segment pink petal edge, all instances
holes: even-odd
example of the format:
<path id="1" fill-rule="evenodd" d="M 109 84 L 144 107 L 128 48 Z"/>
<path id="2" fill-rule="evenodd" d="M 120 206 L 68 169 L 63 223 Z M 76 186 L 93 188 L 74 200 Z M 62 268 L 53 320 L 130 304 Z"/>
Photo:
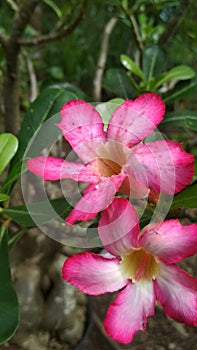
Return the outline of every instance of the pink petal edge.
<path id="1" fill-rule="evenodd" d="M 95 108 L 91 104 L 84 101 L 78 100 L 72 100 L 65 104 L 62 108 L 60 113 L 61 115 L 61 122 L 57 125 L 61 130 L 63 134 L 66 139 L 70 144 L 73 149 L 78 155 L 83 162 L 87 163 L 92 160 L 97 156 L 96 151 L 97 147 L 101 141 L 105 142 L 106 138 L 106 134 L 103 129 L 104 128 L 103 123 L 101 117 Z"/>
<path id="2" fill-rule="evenodd" d="M 113 303 L 109 306 L 104 322 L 104 326 L 107 333 L 111 338 L 121 343 L 126 344 L 130 343 L 133 339 L 136 333 L 140 330 L 145 331 L 148 317 L 154 314 L 155 299 L 153 285 L 152 281 L 143 282 L 134 284 L 129 281 L 126 287 L 123 291 L 119 292 L 117 297 Z"/>
<path id="3" fill-rule="evenodd" d="M 109 292 L 113 292 L 118 290 L 122 288 L 126 285 L 127 281 L 122 275 L 118 259 L 114 258 L 110 259 L 94 253 L 87 252 L 83 253 L 75 254 L 66 260 L 63 266 L 62 273 L 63 279 L 70 283 L 74 286 L 78 287 L 82 292 L 92 295 L 98 295 L 103 294 Z"/>
<path id="4" fill-rule="evenodd" d="M 139 245 L 143 247 L 152 254 L 160 258 L 160 259 L 168 264 L 176 263 L 189 256 L 194 255 L 197 251 L 197 224 L 181 225 L 177 219 L 172 219 L 163 222 L 159 224 L 151 224 L 145 227 L 141 233 L 139 240 Z"/>
<path id="5" fill-rule="evenodd" d="M 190 326 L 197 326 L 197 279 L 193 277 L 186 272 L 180 269 L 178 266 L 174 265 L 161 264 L 160 272 L 155 281 L 155 288 L 156 298 L 163 308 L 167 316 L 172 318 L 179 322 L 184 323 Z"/>
<path id="6" fill-rule="evenodd" d="M 163 118 L 165 111 L 165 105 L 162 99 L 155 93 L 151 92 L 152 93 L 145 93 L 141 95 L 134 100 L 127 100 L 116 109 L 113 113 L 109 122 L 107 132 L 107 136 L 108 140 L 113 139 L 123 142 L 126 146 L 130 147 L 135 145 L 152 133 L 156 126 L 160 123 Z"/>

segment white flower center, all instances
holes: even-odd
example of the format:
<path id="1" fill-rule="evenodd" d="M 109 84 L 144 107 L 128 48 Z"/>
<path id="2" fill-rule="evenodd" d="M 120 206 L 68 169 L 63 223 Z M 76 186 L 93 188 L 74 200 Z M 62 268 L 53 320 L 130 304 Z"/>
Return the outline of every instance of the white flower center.
<path id="1" fill-rule="evenodd" d="M 127 147 L 120 143 L 115 141 L 109 141 L 104 144 L 102 143 L 99 145 L 96 151 L 98 156 L 92 163 L 91 165 L 95 168 L 95 171 L 101 175 L 106 177 L 110 177 L 114 175 L 119 175 L 117 174 L 121 173 L 122 167 L 125 164 L 129 150 Z"/>
<path id="2" fill-rule="evenodd" d="M 133 250 L 128 254 L 121 257 L 121 263 L 122 273 L 123 273 L 125 277 L 132 279 L 134 281 L 138 281 L 142 279 L 146 280 L 155 279 L 159 272 L 159 265 L 160 265 L 156 260 L 154 256 L 147 252 L 143 249 L 138 249 L 140 250 Z"/>

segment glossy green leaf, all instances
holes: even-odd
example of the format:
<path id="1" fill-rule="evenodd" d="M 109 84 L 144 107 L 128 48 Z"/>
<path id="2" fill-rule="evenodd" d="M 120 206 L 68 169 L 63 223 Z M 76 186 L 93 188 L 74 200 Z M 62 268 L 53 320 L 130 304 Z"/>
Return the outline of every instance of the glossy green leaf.
<path id="1" fill-rule="evenodd" d="M 48 201 L 43 201 L 32 203 L 27 206 L 23 205 L 11 207 L 7 209 L 2 208 L 2 212 L 18 224 L 22 226 L 29 227 L 33 227 L 37 226 L 37 224 L 41 225 L 47 223 L 52 220 L 57 219 L 55 220 L 60 220 L 61 218 L 65 219 L 65 218 L 69 213 L 72 209 L 72 208 L 68 203 L 65 198 L 61 198 Z"/>
<path id="2" fill-rule="evenodd" d="M 10 171 L 6 180 L 3 185 L 2 190 L 4 192 L 10 192 L 12 185 L 21 174 L 23 157 L 26 151 L 30 144 L 30 141 L 34 139 L 35 154 L 39 154 L 39 152 L 48 145 L 48 141 L 53 142 L 57 137 L 59 130 L 54 124 L 58 122 L 59 114 L 58 114 L 62 105 L 72 99 L 77 99 L 77 96 L 70 92 L 66 92 L 64 89 L 54 88 L 49 88 L 40 93 L 38 97 L 31 105 L 25 117 L 20 131 L 18 137 L 19 143 L 19 147 L 16 156 L 12 159 Z M 47 132 L 41 128 L 42 124 L 50 118 L 51 125 L 50 123 L 51 127 L 47 129 Z M 39 142 L 36 144 L 35 139 L 38 135 L 42 134 L 42 137 L 39 137 Z"/>
<path id="3" fill-rule="evenodd" d="M 17 138 L 13 135 L 9 133 L 4 133 L 0 135 L 0 174 L 1 174 L 15 154 L 17 150 L 18 146 L 18 142 Z"/>
<path id="4" fill-rule="evenodd" d="M 114 110 L 121 104 L 125 101 L 124 100 L 120 98 L 115 98 L 113 99 L 103 103 L 101 103 L 97 105 L 96 106 L 97 111 L 98 111 L 102 118 L 102 120 L 104 124 L 104 130 L 108 129 L 107 128 L 108 123 Z"/>
<path id="5" fill-rule="evenodd" d="M 162 85 L 169 82 L 176 80 L 183 80 L 192 79 L 195 75 L 195 71 L 190 67 L 185 65 L 182 65 L 178 66 L 161 75 L 157 81 L 155 85 L 155 87 L 156 89 Z"/>
<path id="6" fill-rule="evenodd" d="M 189 186 L 183 190 L 179 193 L 175 195 L 174 200 L 173 198 L 172 208 L 183 207 L 196 208 L 197 204 L 197 183 L 193 183 L 195 184 Z"/>
<path id="7" fill-rule="evenodd" d="M 165 56 L 163 50 L 159 48 L 159 47 L 155 45 L 150 45 L 152 46 L 149 46 L 144 50 L 142 64 L 143 69 L 143 73 L 147 81 L 149 82 L 152 77 L 156 78 L 157 77 L 162 73 L 165 63 Z"/>
<path id="8" fill-rule="evenodd" d="M 165 125 L 173 126 L 177 126 L 191 129 L 197 131 L 197 112 L 192 111 L 188 110 L 179 110 L 179 111 L 168 113 L 166 113 L 165 117 L 160 126 L 167 126 Z"/>
<path id="9" fill-rule="evenodd" d="M 1 227 L 0 232 L 0 291 L 0 344 L 4 343 L 11 338 L 15 331 L 17 327 L 19 320 L 19 308 L 16 294 L 13 287 L 10 270 L 8 254 L 7 231 L 4 227 Z"/>
<path id="10" fill-rule="evenodd" d="M 139 77 L 141 80 L 145 81 L 145 79 L 144 75 L 142 71 L 137 65 L 131 58 L 124 54 L 123 53 L 120 57 L 120 58 L 122 65 L 132 73 Z"/>
<path id="11" fill-rule="evenodd" d="M 8 200 L 10 198 L 9 195 L 2 193 L 0 193 L 0 202 L 2 202 Z"/>

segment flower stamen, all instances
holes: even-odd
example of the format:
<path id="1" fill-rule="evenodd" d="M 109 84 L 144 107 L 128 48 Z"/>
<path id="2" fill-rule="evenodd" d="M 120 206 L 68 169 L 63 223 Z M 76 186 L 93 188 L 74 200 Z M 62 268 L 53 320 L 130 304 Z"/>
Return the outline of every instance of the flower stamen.
<path id="1" fill-rule="evenodd" d="M 122 269 L 122 271 L 126 277 L 131 279 L 134 281 L 138 281 L 142 279 L 146 280 L 155 279 L 158 274 L 159 270 L 159 264 L 156 260 L 154 256 L 147 252 L 143 249 L 138 249 L 140 250 L 134 250 L 128 254 L 123 256 L 122 257 L 121 265 Z"/>

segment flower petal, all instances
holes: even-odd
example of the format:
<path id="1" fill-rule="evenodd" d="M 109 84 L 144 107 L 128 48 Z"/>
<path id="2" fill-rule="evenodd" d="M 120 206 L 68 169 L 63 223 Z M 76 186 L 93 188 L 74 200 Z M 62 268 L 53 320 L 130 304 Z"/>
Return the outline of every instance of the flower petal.
<path id="1" fill-rule="evenodd" d="M 118 259 L 115 258 L 111 259 L 92 253 L 87 252 L 85 253 L 76 254 L 66 260 L 62 269 L 63 277 L 66 281 L 79 288 L 83 292 L 92 295 L 97 295 L 109 292 L 117 291 L 125 286 L 128 281 L 122 276 Z"/>
<path id="2" fill-rule="evenodd" d="M 161 193 L 173 194 L 180 191 L 187 185 L 191 182 L 193 176 L 194 168 L 193 163 L 194 159 L 193 155 L 189 154 L 183 150 L 180 143 L 171 141 L 160 140 L 158 141 L 152 142 L 145 144 L 141 144 L 135 147 L 131 155 L 126 162 L 132 167 L 134 176 L 137 180 L 139 177 L 138 167 L 136 165 L 136 169 L 132 166 L 133 162 L 135 165 L 137 161 L 144 166 L 144 180 L 142 174 L 140 177 L 140 182 L 143 182 L 146 187 L 148 178 L 148 183 L 151 189 L 158 193 L 163 192 Z"/>
<path id="3" fill-rule="evenodd" d="M 129 156 L 129 161 L 123 166 L 123 170 L 128 176 L 119 190 L 123 193 L 135 199 L 144 198 L 148 197 L 149 191 L 149 186 L 147 177 L 145 173 L 145 170 L 142 164 L 141 164 L 136 160 L 134 156 L 130 156 L 132 157 L 132 161 L 131 161 Z"/>
<path id="4" fill-rule="evenodd" d="M 105 133 L 103 129 L 103 125 L 102 120 L 99 114 L 93 106 L 89 103 L 83 101 L 77 100 L 72 100 L 67 103 L 62 107 L 61 112 L 61 122 L 57 126 L 61 129 L 64 136 L 69 143 L 80 158 L 82 160 L 86 163 L 90 161 L 96 157 L 96 149 L 98 145 L 101 141 L 105 141 L 106 137 Z"/>
<path id="5" fill-rule="evenodd" d="M 124 290 L 120 292 L 114 302 L 110 306 L 107 312 L 106 317 L 104 321 L 104 326 L 106 331 L 110 337 L 119 342 L 126 344 L 132 341 L 134 336 L 137 331 L 146 329 L 147 318 L 153 315 L 154 311 L 155 299 L 152 281 L 145 281 L 134 284 L 129 282 Z"/>
<path id="6" fill-rule="evenodd" d="M 137 213 L 134 208 L 129 201 L 123 198 L 114 198 L 112 203 L 102 214 L 101 218 L 99 222 L 98 230 L 100 238 L 107 251 L 113 255 L 118 256 L 124 254 L 130 250 L 137 247 L 137 240 L 140 229 L 139 226 L 138 217 Z"/>
<path id="7" fill-rule="evenodd" d="M 90 166 L 84 166 L 83 164 L 74 162 L 69 162 L 65 160 L 60 158 L 39 156 L 39 157 L 32 159 L 28 160 L 27 164 L 29 170 L 33 173 L 38 176 L 42 176 L 45 181 L 52 180 L 59 180 L 65 178 L 74 179 L 72 180 L 86 182 L 97 183 L 99 179 Z"/>
<path id="8" fill-rule="evenodd" d="M 167 265 L 161 264 L 161 269 L 159 275 L 155 281 L 155 288 L 156 298 L 163 308 L 166 314 L 170 317 L 178 321 L 186 324 L 192 326 L 197 326 L 197 279 L 193 277 L 184 271 L 179 268 L 175 265 Z"/>
<path id="9" fill-rule="evenodd" d="M 103 178 L 100 182 L 95 185 L 89 185 L 85 191 L 83 196 L 80 200 L 75 206 L 75 207 L 66 219 L 66 224 L 70 225 L 74 224 L 76 221 L 81 220 L 85 221 L 95 217 L 97 213 L 105 209 L 111 202 L 115 194 L 118 190 L 126 176 L 125 174 L 120 174 L 109 178 Z"/>
<path id="10" fill-rule="evenodd" d="M 168 264 L 179 262 L 184 258 L 192 255 L 197 252 L 197 225 L 193 224 L 184 226 L 180 224 L 178 220 L 168 220 L 160 224 L 148 225 L 142 232 L 142 234 L 139 239 L 139 245 L 144 247 L 147 251 L 154 255 L 158 257 Z"/>
<path id="11" fill-rule="evenodd" d="M 134 100 L 127 100 L 116 109 L 113 113 L 109 122 L 107 133 L 107 138 L 117 140 L 123 143 L 127 146 L 130 147 L 138 143 L 147 136 L 151 134 L 155 128 L 161 121 L 163 117 L 165 111 L 165 107 L 164 103 L 160 97 L 154 93 L 145 93 L 140 96 Z"/>

